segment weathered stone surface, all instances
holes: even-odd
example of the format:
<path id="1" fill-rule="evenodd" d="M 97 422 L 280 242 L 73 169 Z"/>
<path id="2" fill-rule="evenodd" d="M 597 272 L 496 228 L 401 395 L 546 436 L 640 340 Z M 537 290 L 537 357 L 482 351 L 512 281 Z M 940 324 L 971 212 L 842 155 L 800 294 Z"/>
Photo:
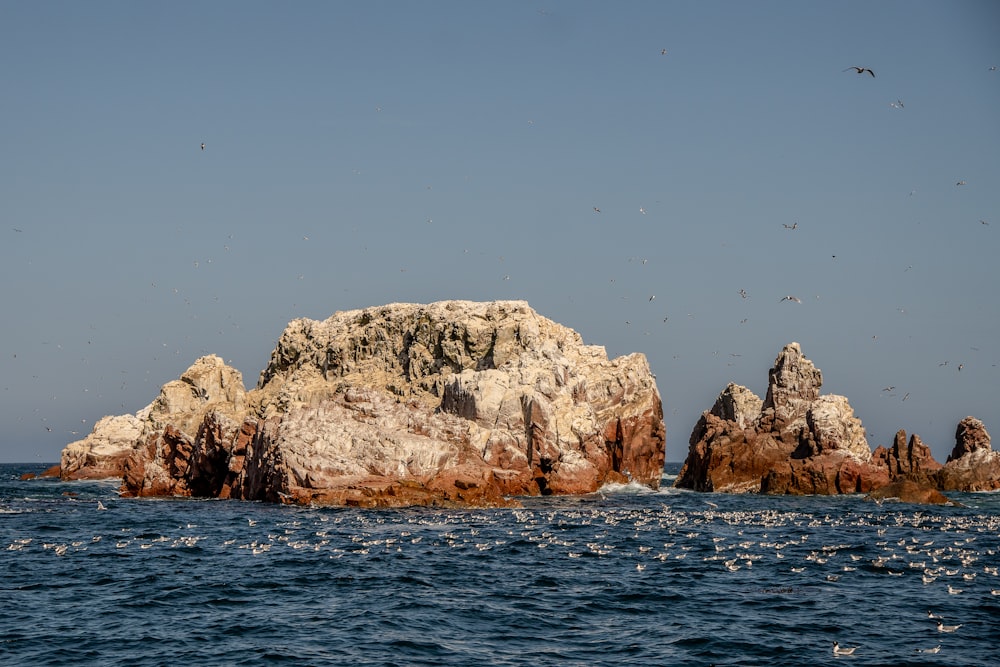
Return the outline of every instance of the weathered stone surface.
<path id="1" fill-rule="evenodd" d="M 374 506 L 438 503 L 501 504 L 509 495 L 592 492 L 607 482 L 633 480 L 656 488 L 662 473 L 665 435 L 660 398 L 644 355 L 634 354 L 609 360 L 603 347 L 584 345 L 578 334 L 537 314 L 523 301 L 480 303 L 453 301 L 426 305 L 400 304 L 339 313 L 324 321 L 293 320 L 283 332 L 254 390 L 245 392 L 239 374 L 215 357 L 200 358 L 180 379 L 164 386 L 133 441 L 123 472 L 123 492 L 134 495 L 202 495 L 304 503 L 312 502 Z"/>
<path id="2" fill-rule="evenodd" d="M 148 408 L 134 415 L 108 416 L 96 422 L 91 433 L 83 439 L 69 444 L 62 451 L 60 465 L 60 476 L 63 480 L 120 477 L 123 473 L 125 460 L 144 431 Z"/>
<path id="3" fill-rule="evenodd" d="M 956 443 L 946 463 L 936 474 L 938 486 L 942 491 L 991 491 L 1000 490 L 1000 452 L 992 451 L 990 437 L 982 421 L 970 416 L 961 420 L 956 429 Z"/>
<path id="4" fill-rule="evenodd" d="M 844 396 L 820 395 L 823 374 L 802 353 L 799 344 L 793 342 L 783 348 L 770 372 L 766 397 L 762 402 L 746 388 L 731 384 L 720 395 L 712 409 L 704 414 L 692 432 L 688 457 L 675 483 L 679 487 L 707 491 L 818 494 L 865 492 L 888 482 L 888 471 L 873 461 L 863 426 Z"/>
<path id="5" fill-rule="evenodd" d="M 878 501 L 894 499 L 900 502 L 923 504 L 947 504 L 951 502 L 948 498 L 935 488 L 926 484 L 919 483 L 910 479 L 902 479 L 871 491 L 865 498 Z"/>
<path id="6" fill-rule="evenodd" d="M 901 429 L 896 433 L 893 444 L 889 449 L 879 446 L 873 454 L 873 461 L 887 468 L 891 479 L 907 479 L 925 485 L 936 485 L 934 474 L 943 467 L 934 459 L 929 447 L 923 443 L 918 435 L 913 434 L 907 443 L 905 430 Z"/>

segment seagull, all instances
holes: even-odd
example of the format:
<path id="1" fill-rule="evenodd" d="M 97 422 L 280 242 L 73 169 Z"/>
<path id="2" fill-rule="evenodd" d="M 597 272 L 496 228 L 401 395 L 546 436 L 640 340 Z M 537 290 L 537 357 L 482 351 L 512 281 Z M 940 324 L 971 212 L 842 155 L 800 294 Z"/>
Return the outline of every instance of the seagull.
<path id="1" fill-rule="evenodd" d="M 890 385 L 882 389 L 883 392 L 889 392 L 896 388 L 895 387 L 895 386 Z"/>
<path id="2" fill-rule="evenodd" d="M 651 295 L 649 298 L 649 302 L 651 302 L 656 298 L 655 295 Z"/>
<path id="3" fill-rule="evenodd" d="M 593 209 L 596 213 L 600 213 L 602 211 L 597 207 L 593 207 Z"/>
<path id="4" fill-rule="evenodd" d="M 984 220 L 980 220 L 980 222 L 982 225 L 989 226 L 989 222 L 988 222 Z M 14 230 L 17 231 L 21 231 L 19 230 Z"/>
<path id="5" fill-rule="evenodd" d="M 200 146 L 201 150 L 204 151 L 206 146 L 204 142 L 202 142 Z"/>
<path id="6" fill-rule="evenodd" d="M 937 627 L 939 632 L 952 633 L 958 630 L 963 624 L 953 625 L 945 625 L 939 620 L 937 623 Z"/>
<path id="7" fill-rule="evenodd" d="M 107 509 L 99 499 L 97 502 L 97 510 L 105 510 Z"/>
<path id="8" fill-rule="evenodd" d="M 748 294 L 747 294 L 746 290 L 741 288 L 739 291 L 740 296 L 744 299 L 748 298 Z"/>
<path id="9" fill-rule="evenodd" d="M 854 66 L 850 66 L 842 71 L 846 72 L 852 69 L 857 73 L 860 74 L 867 72 L 873 77 L 875 77 L 874 72 L 869 68 L 860 67 Z"/>
<path id="10" fill-rule="evenodd" d="M 794 224 L 792 225 L 788 225 L 784 223 L 783 222 L 783 227 L 786 229 L 792 230 L 797 229 L 797 221 L 792 223 Z"/>
<path id="11" fill-rule="evenodd" d="M 915 649 L 915 652 L 920 653 L 935 654 L 939 652 L 941 648 L 940 644 L 932 648 L 922 649 L 921 648 Z"/>
<path id="12" fill-rule="evenodd" d="M 956 183 L 956 186 L 962 186 L 966 185 L 966 181 L 965 180 L 961 180 Z"/>
<path id="13" fill-rule="evenodd" d="M 801 303 L 801 299 L 791 295 L 786 295 L 779 300 L 779 302 L 788 301 L 793 301 L 797 303 Z"/>
<path id="14" fill-rule="evenodd" d="M 936 620 L 941 620 L 942 618 L 941 616 L 933 613 L 932 611 L 928 610 L 927 614 L 929 619 Z"/>
<path id="15" fill-rule="evenodd" d="M 842 656 L 851 655 L 856 651 L 857 647 L 840 647 L 838 642 L 834 640 L 833 645 L 833 654 L 838 656 Z"/>
<path id="16" fill-rule="evenodd" d="M 665 55 L 667 54 L 667 50 L 666 49 L 662 49 L 660 53 L 661 55 Z M 995 67 L 991 69 L 996 69 Z"/>

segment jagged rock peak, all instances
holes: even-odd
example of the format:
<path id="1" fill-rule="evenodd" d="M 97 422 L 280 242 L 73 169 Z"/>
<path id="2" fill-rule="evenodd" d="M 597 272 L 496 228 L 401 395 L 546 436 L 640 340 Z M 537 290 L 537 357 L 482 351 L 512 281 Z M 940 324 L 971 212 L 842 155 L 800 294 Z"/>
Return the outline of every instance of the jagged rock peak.
<path id="1" fill-rule="evenodd" d="M 867 491 L 888 480 L 888 472 L 874 464 L 863 426 L 844 396 L 820 395 L 823 374 L 802 353 L 799 344 L 793 342 L 784 347 L 769 372 L 767 397 L 763 402 L 745 387 L 730 383 L 719 396 L 711 410 L 704 413 L 692 432 L 687 459 L 675 483 L 679 488 L 735 492 L 759 491 L 765 493 L 838 493 Z"/>
<path id="2" fill-rule="evenodd" d="M 767 410 L 773 408 L 779 418 L 786 418 L 798 411 L 800 407 L 819 398 L 822 384 L 822 373 L 812 362 L 804 356 L 798 342 L 791 342 L 782 349 L 769 372 L 768 388 L 762 409 Z"/>
<path id="3" fill-rule="evenodd" d="M 956 443 L 947 460 L 948 462 L 959 459 L 967 454 L 978 451 L 991 451 L 991 439 L 982 421 L 972 416 L 968 416 L 960 421 L 956 429 Z"/>

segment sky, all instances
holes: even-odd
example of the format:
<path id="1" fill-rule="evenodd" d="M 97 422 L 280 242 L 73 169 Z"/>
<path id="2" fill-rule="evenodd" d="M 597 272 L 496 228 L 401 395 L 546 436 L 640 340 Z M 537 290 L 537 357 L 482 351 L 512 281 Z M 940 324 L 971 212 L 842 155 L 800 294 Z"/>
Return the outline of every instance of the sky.
<path id="1" fill-rule="evenodd" d="M 875 447 L 889 444 L 899 428 L 919 435 L 942 463 L 954 445 L 956 423 L 971 414 L 1000 436 L 1000 284 L 995 271 L 1000 242 L 1000 68 L 1000 4 L 993 2 L 823 2 L 351 1 L 76 2 L 0 0 L 0 393 L 0 462 L 51 462 L 104 415 L 136 412 L 203 354 L 218 354 L 239 370 L 251 388 L 289 320 L 397 302 L 519 299 L 614 355 L 645 353 L 664 403 L 668 461 L 684 460 L 692 427 L 730 381 L 766 393 L 767 372 L 784 345 L 795 340 L 823 373 L 823 393 L 846 395 Z"/>

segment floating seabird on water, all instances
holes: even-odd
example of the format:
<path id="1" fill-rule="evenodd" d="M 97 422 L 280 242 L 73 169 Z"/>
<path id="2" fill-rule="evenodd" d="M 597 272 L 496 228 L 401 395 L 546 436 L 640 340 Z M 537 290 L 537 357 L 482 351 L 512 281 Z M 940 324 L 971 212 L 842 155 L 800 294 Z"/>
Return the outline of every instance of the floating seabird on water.
<path id="1" fill-rule="evenodd" d="M 857 647 L 840 647 L 838 642 L 834 640 L 833 645 L 833 654 L 838 656 L 842 656 L 851 655 L 856 651 Z"/>
<path id="2" fill-rule="evenodd" d="M 918 648 L 914 651 L 920 653 L 935 654 L 939 652 L 941 648 L 940 644 L 934 647 L 925 649 Z"/>
<path id="3" fill-rule="evenodd" d="M 953 625 L 945 625 L 938 619 L 937 625 L 938 631 L 946 633 L 952 633 L 958 630 L 963 624 Z"/>
<path id="4" fill-rule="evenodd" d="M 867 72 L 873 77 L 875 77 L 874 71 L 869 68 L 860 67 L 854 66 L 850 66 L 842 71 L 846 72 L 853 69 L 856 73 L 861 74 Z"/>

